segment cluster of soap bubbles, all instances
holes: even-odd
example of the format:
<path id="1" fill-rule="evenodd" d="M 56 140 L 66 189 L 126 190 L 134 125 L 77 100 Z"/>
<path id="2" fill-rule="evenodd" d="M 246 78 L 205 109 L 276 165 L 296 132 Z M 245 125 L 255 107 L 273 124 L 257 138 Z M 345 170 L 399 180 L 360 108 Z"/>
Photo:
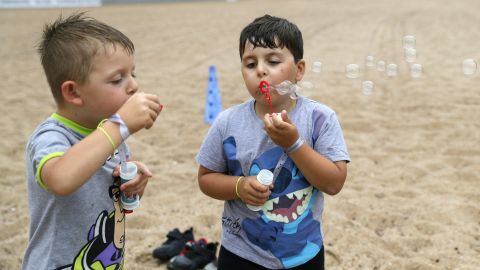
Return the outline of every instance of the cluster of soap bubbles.
<path id="1" fill-rule="evenodd" d="M 417 62 L 417 57 L 416 38 L 412 35 L 405 35 L 402 39 L 402 44 L 404 59 L 409 69 L 409 74 L 411 78 L 418 79 L 422 77 L 423 72 L 423 68 L 422 64 Z M 387 77 L 392 78 L 396 77 L 398 74 L 398 65 L 394 63 L 387 63 L 381 59 L 376 60 L 373 55 L 366 55 L 364 64 L 366 69 L 371 70 L 375 69 L 379 72 L 385 72 Z M 345 76 L 350 79 L 358 79 L 360 76 L 360 65 L 354 63 L 345 65 Z M 465 59 L 462 64 L 462 70 L 464 75 L 472 75 L 476 73 L 477 67 L 477 62 L 473 59 Z M 362 93 L 365 95 L 370 95 L 373 93 L 375 86 L 374 82 L 370 80 L 364 80 L 361 84 Z M 322 70 L 322 63 L 319 61 L 314 61 L 312 67 L 312 71 L 319 74 Z"/>
<path id="2" fill-rule="evenodd" d="M 293 83 L 290 81 L 286 80 L 279 84 L 271 87 L 272 88 L 277 91 L 280 95 L 284 95 L 288 94 L 292 99 L 296 99 L 300 96 L 309 96 L 314 87 L 312 83 L 308 81 L 301 81 L 297 83 Z"/>
<path id="3" fill-rule="evenodd" d="M 421 64 L 417 63 L 416 64 L 417 57 L 416 42 L 416 38 L 411 35 L 407 35 L 402 38 L 404 53 L 405 61 L 410 64 L 410 76 L 415 79 L 419 78 L 422 76 L 423 68 Z"/>
<path id="4" fill-rule="evenodd" d="M 410 71 L 410 76 L 415 79 L 422 77 L 423 68 L 421 64 L 417 62 L 416 38 L 411 35 L 405 35 L 402 40 L 404 53 L 404 60 L 409 65 Z M 365 68 L 369 70 L 375 69 L 379 72 L 385 72 L 387 77 L 392 78 L 396 77 L 398 74 L 398 65 L 395 63 L 387 63 L 382 59 L 376 60 L 373 55 L 367 55 L 365 58 Z M 360 65 L 355 63 L 345 65 L 345 74 L 348 79 L 358 79 L 360 76 Z M 361 82 L 362 93 L 366 95 L 370 95 L 373 93 L 375 86 L 374 82 L 370 80 L 365 80 Z M 322 63 L 316 60 L 313 64 L 312 71 L 316 73 L 320 73 L 322 69 Z"/>

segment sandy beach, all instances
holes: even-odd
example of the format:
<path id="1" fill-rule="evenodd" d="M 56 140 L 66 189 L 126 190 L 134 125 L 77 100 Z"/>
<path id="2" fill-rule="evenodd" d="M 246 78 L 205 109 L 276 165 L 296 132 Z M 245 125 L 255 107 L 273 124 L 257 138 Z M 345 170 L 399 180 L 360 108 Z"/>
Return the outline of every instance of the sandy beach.
<path id="1" fill-rule="evenodd" d="M 307 72 L 304 80 L 314 84 L 310 97 L 331 107 L 337 112 L 352 160 L 345 186 L 337 196 L 327 196 L 323 221 L 327 269 L 422 269 L 478 269 L 480 262 L 480 70 L 469 76 L 462 73 L 462 60 L 471 58 L 480 63 L 479 1 L 471 0 L 371 0 L 363 1 L 291 0 L 240 0 L 235 2 L 214 1 L 121 5 L 76 9 L 0 9 L 0 88 L 4 96 L 0 100 L 0 118 L 3 126 L 0 144 L 0 199 L 0 269 L 19 269 L 28 239 L 29 218 L 25 175 L 24 152 L 26 141 L 35 127 L 56 109 L 35 49 L 44 24 L 76 10 L 89 10 L 90 15 L 119 29 L 132 39 L 136 47 L 136 69 L 141 90 L 157 94 L 165 107 L 154 127 L 137 133 L 128 140 L 136 159 L 145 162 L 155 175 L 148 186 L 140 209 L 128 217 L 126 269 L 166 269 L 166 264 L 159 264 L 151 255 L 152 250 L 163 242 L 168 231 L 177 227 L 183 230 L 193 226 L 196 238 L 205 237 L 212 241 L 219 241 L 222 204 L 200 192 L 196 181 L 197 165 L 194 158 L 209 127 L 203 120 L 209 65 L 215 65 L 223 107 L 229 107 L 250 98 L 241 78 L 238 42 L 240 30 L 253 19 L 266 13 L 286 18 L 296 23 L 303 32 Z M 416 36 L 417 63 L 423 66 L 423 75 L 417 79 L 411 78 L 402 47 L 402 38 L 406 35 Z M 364 65 L 367 54 L 398 66 L 398 75 L 393 77 Z M 345 65 L 353 63 L 360 65 L 360 75 L 356 80 L 345 77 Z M 370 80 L 376 85 L 371 95 L 362 94 L 361 81 Z M 313 72 L 311 68 L 316 60 L 322 63 L 321 73 Z"/>

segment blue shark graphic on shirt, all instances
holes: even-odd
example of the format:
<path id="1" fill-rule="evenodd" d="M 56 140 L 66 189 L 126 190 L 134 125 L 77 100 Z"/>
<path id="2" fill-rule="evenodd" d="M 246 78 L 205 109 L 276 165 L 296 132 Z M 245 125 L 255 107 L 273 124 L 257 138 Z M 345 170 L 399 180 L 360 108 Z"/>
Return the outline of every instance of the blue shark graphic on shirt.
<path id="1" fill-rule="evenodd" d="M 283 263 L 284 267 L 289 268 L 306 262 L 312 258 L 312 254 L 316 254 L 321 248 L 323 242 L 321 232 L 320 223 L 314 219 L 311 208 L 314 203 L 318 190 L 312 187 L 290 158 L 288 158 L 275 181 L 273 190 L 268 200 L 263 206 L 259 217 L 255 219 L 247 218 L 243 220 L 242 227 L 250 241 L 264 250 L 269 251 Z M 261 169 L 268 169 L 272 172 L 284 151 L 279 147 L 275 147 L 265 152 L 255 159 L 249 169 L 249 175 L 257 175 Z M 227 157 L 228 173 L 232 175 L 242 175 L 242 169 L 239 162 L 236 158 L 237 151 L 235 139 L 229 136 L 222 144 Z"/>

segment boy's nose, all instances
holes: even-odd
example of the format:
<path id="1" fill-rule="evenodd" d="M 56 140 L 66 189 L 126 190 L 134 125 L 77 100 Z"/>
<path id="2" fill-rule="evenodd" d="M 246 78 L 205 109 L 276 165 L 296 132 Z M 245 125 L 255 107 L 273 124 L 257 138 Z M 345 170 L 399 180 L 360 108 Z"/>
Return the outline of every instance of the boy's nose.
<path id="1" fill-rule="evenodd" d="M 259 77 L 265 77 L 263 76 L 267 75 L 267 68 L 262 64 L 258 64 L 257 67 L 257 73 Z"/>
<path id="2" fill-rule="evenodd" d="M 132 95 L 138 91 L 138 84 L 135 79 L 132 78 L 131 82 L 127 90 L 127 94 Z"/>

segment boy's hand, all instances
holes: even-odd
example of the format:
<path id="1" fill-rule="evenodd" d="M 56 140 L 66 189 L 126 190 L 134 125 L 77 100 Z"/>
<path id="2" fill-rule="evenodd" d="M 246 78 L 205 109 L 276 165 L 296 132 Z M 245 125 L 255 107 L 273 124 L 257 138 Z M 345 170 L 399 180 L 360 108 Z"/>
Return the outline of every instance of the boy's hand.
<path id="1" fill-rule="evenodd" d="M 243 202 L 247 204 L 258 206 L 263 205 L 267 201 L 269 196 L 271 192 L 270 189 L 273 186 L 266 186 L 260 183 L 256 178 L 256 176 L 246 176 L 239 184 L 239 191 L 240 197 Z"/>
<path id="2" fill-rule="evenodd" d="M 149 170 L 146 165 L 140 162 L 136 161 L 135 162 L 138 172 L 135 178 L 120 186 L 120 190 L 124 193 L 126 197 L 131 197 L 137 193 L 141 198 L 147 185 L 149 180 L 153 175 Z M 116 166 L 113 173 L 113 177 L 120 177 L 120 166 Z"/>
<path id="3" fill-rule="evenodd" d="M 153 124 L 160 113 L 162 109 L 162 105 L 161 105 L 157 96 L 152 94 L 149 94 L 141 92 L 137 92 L 128 99 L 119 110 L 117 113 L 119 114 L 127 126 L 129 130 L 130 134 L 132 134 L 143 128 L 149 129 Z"/>
<path id="4" fill-rule="evenodd" d="M 287 112 L 284 109 L 281 113 L 281 116 L 266 114 L 263 119 L 264 125 L 264 129 L 267 133 L 274 143 L 285 149 L 286 149 L 293 145 L 299 136 L 298 131 L 295 125 L 291 121 L 288 116 Z"/>

